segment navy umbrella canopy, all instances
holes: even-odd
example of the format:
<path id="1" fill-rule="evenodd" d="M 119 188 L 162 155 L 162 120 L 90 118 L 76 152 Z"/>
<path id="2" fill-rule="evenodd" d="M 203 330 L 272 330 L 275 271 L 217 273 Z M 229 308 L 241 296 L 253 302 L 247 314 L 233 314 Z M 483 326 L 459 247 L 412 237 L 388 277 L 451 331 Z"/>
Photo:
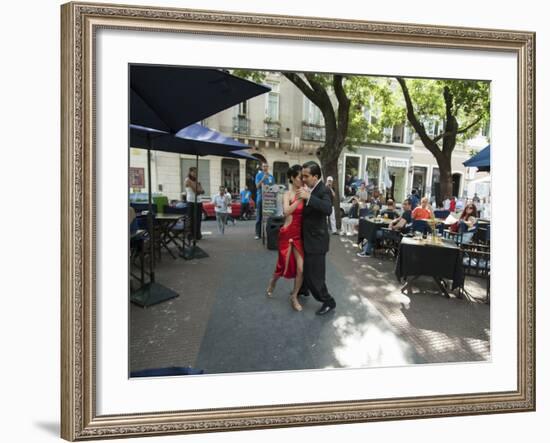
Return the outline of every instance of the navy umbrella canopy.
<path id="1" fill-rule="evenodd" d="M 197 159 L 196 167 L 198 172 L 198 156 L 211 155 L 241 159 L 258 160 L 243 150 L 250 147 L 220 133 L 198 124 L 193 124 L 179 131 L 175 135 L 156 129 L 130 124 L 130 147 L 147 149 L 148 155 L 148 183 L 149 189 L 148 200 L 151 207 L 151 197 L 150 154 L 151 150 L 183 154 L 195 155 Z M 193 228 L 193 243 L 192 258 L 207 257 L 206 253 L 196 246 L 196 230 Z M 195 199 L 193 208 L 195 220 L 198 218 L 197 193 Z M 200 250 L 201 257 L 198 256 Z"/>
<path id="2" fill-rule="evenodd" d="M 183 154 L 203 156 L 207 155 L 226 156 L 231 156 L 232 152 L 238 152 L 249 148 L 249 146 L 217 132 L 198 124 L 194 124 L 173 135 L 166 132 L 151 128 L 135 125 L 130 125 L 130 146 L 134 148 L 151 149 L 151 150 Z M 242 153 L 237 155 L 237 158 L 255 157 Z"/>
<path id="3" fill-rule="evenodd" d="M 227 138 L 223 140 L 212 134 L 208 135 L 197 128 L 193 129 L 193 124 L 232 106 L 269 91 L 269 88 L 231 75 L 223 70 L 152 65 L 130 65 L 130 125 L 141 126 L 141 130 L 136 127 L 130 129 L 130 146 L 147 149 L 149 219 L 151 224 L 152 195 L 151 182 L 151 149 L 164 151 L 194 154 L 197 158 L 197 170 L 199 155 L 215 155 L 242 156 L 242 154 L 230 154 L 231 151 L 237 151 L 247 147 Z M 141 298 L 140 304 L 146 305 L 178 295 L 155 283 L 153 246 L 154 240 L 154 229 L 152 232 L 150 271 L 150 284 L 137 299 Z M 192 257 L 199 257 L 201 249 L 196 247 L 196 239 L 194 234 Z M 173 136 L 183 130 L 179 137 Z M 195 216 L 197 216 L 195 196 Z M 169 133 L 172 138 L 167 137 Z"/>
<path id="4" fill-rule="evenodd" d="M 479 171 L 486 171 L 486 172 L 490 171 L 490 144 L 482 150 L 463 163 L 464 166 L 469 167 L 477 167 Z"/>
<path id="5" fill-rule="evenodd" d="M 224 71 L 216 69 L 150 65 L 130 65 L 130 123 L 133 124 L 161 130 L 175 134 L 182 129 L 214 114 L 251 98 L 269 91 L 268 87 L 234 76 Z"/>

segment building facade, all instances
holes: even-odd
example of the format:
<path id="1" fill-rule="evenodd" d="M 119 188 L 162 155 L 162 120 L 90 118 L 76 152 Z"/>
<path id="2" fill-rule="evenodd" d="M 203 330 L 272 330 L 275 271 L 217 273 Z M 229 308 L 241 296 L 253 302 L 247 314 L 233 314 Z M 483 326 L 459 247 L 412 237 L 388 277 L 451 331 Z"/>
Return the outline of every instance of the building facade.
<path id="1" fill-rule="evenodd" d="M 277 183 L 286 185 L 286 172 L 289 166 L 316 159 L 315 153 L 324 141 L 324 125 L 321 113 L 295 86 L 281 74 L 270 73 L 264 82 L 272 88 L 270 92 L 247 101 L 208 118 L 202 122 L 206 126 L 251 146 L 250 153 L 262 162 L 268 163 Z M 421 195 L 435 196 L 438 190 L 438 168 L 435 159 L 406 124 L 385 129 L 383 142 L 370 143 L 366 142 L 352 151 L 344 150 L 339 159 L 340 189 L 343 189 L 346 176 L 367 181 L 371 185 L 378 188 L 392 188 L 394 199 L 401 201 L 416 187 Z M 199 158 L 199 179 L 208 197 L 217 192 L 218 187 L 222 185 L 236 193 L 248 186 L 254 188 L 253 181 L 260 162 L 211 156 Z M 154 152 L 152 156 L 151 178 L 154 192 L 162 193 L 170 199 L 180 200 L 184 191 L 183 183 L 190 167 L 196 164 L 196 157 L 169 153 Z M 472 188 L 469 183 L 480 178 L 473 168 L 465 168 L 461 163 L 471 156 L 471 152 L 485 147 L 487 143 L 486 133 L 480 133 L 478 137 L 456 147 L 453 153 L 453 194 L 466 197 Z M 147 190 L 147 173 L 139 170 L 146 170 L 146 150 L 130 149 L 130 167 L 140 172 L 144 180 L 131 188 L 136 192 Z M 437 123 L 427 127 L 429 131 L 437 133 Z"/>

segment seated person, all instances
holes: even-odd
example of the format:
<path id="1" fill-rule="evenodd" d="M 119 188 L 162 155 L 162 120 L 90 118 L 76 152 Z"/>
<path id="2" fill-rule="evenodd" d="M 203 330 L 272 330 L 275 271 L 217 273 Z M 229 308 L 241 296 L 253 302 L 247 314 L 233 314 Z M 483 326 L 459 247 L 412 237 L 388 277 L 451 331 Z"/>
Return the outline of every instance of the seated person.
<path id="1" fill-rule="evenodd" d="M 408 225 L 412 222 L 411 211 L 412 203 L 410 199 L 404 199 L 402 206 L 403 210 L 403 214 L 397 218 L 393 219 L 389 225 L 389 229 L 398 231 L 402 231 L 406 230 Z M 374 245 L 367 241 L 363 248 L 362 252 L 357 253 L 357 256 L 362 257 L 367 257 L 371 255 Z M 376 230 L 376 239 L 380 239 L 383 235 L 382 230 Z"/>
<path id="2" fill-rule="evenodd" d="M 477 213 L 477 208 L 473 203 L 469 203 L 464 209 L 458 221 L 450 226 L 450 230 L 453 232 L 459 232 L 461 233 L 473 230 L 475 229 L 476 222 L 477 220 L 475 216 Z"/>
<path id="3" fill-rule="evenodd" d="M 406 231 L 408 225 L 412 223 L 412 213 L 411 209 L 412 207 L 412 203 L 409 199 L 405 199 L 402 205 L 403 211 L 402 215 L 397 218 L 393 219 L 389 226 L 389 229 L 393 230 L 402 231 L 400 232 Z"/>
<path id="4" fill-rule="evenodd" d="M 412 216 L 413 220 L 428 220 L 432 218 L 432 212 L 429 205 L 429 201 L 427 197 L 423 197 L 420 202 L 420 206 L 417 206 L 412 212 Z"/>
<path id="5" fill-rule="evenodd" d="M 359 221 L 359 210 L 360 206 L 358 197 L 351 199 L 352 205 L 349 211 L 348 216 L 342 218 L 342 229 L 339 235 L 353 235 L 354 228 L 358 225 Z"/>
<path id="6" fill-rule="evenodd" d="M 380 215 L 383 217 L 387 217 L 391 219 L 395 219 L 400 216 L 399 215 L 397 211 L 395 206 L 395 202 L 391 199 L 387 199 L 387 207 L 381 211 Z"/>
<path id="7" fill-rule="evenodd" d="M 358 199 L 363 205 L 367 203 L 368 197 L 368 193 L 366 189 L 366 186 L 364 182 L 362 182 L 359 189 L 358 188 L 355 194 L 355 195 Z"/>

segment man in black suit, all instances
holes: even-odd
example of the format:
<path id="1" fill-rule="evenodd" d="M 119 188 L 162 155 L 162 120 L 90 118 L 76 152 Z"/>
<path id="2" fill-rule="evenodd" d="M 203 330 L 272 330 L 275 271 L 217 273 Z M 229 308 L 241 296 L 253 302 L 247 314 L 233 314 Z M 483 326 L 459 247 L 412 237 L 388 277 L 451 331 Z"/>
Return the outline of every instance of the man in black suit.
<path id="1" fill-rule="evenodd" d="M 308 290 L 313 294 L 314 298 L 321 302 L 322 306 L 315 314 L 323 315 L 333 310 L 336 306 L 335 300 L 329 293 L 325 282 L 326 254 L 329 249 L 329 236 L 327 222 L 327 217 L 332 213 L 332 196 L 330 191 L 321 180 L 321 170 L 317 163 L 311 161 L 303 164 L 302 175 L 302 180 L 310 189 L 300 189 L 297 193 L 298 198 L 304 199 L 302 234 L 305 255 L 304 260 L 304 283 L 300 291 L 301 294 L 306 295 Z"/>

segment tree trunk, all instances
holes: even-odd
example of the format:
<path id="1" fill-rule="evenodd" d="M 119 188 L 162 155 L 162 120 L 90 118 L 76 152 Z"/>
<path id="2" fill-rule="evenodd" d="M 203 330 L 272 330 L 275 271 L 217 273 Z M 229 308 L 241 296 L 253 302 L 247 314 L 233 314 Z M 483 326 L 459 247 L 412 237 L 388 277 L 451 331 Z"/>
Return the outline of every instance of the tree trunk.
<path id="1" fill-rule="evenodd" d="M 441 199 L 444 200 L 452 197 L 452 189 L 453 185 L 452 180 L 452 176 L 451 159 L 444 156 L 441 156 L 438 160 L 438 164 L 440 176 L 440 189 Z"/>

